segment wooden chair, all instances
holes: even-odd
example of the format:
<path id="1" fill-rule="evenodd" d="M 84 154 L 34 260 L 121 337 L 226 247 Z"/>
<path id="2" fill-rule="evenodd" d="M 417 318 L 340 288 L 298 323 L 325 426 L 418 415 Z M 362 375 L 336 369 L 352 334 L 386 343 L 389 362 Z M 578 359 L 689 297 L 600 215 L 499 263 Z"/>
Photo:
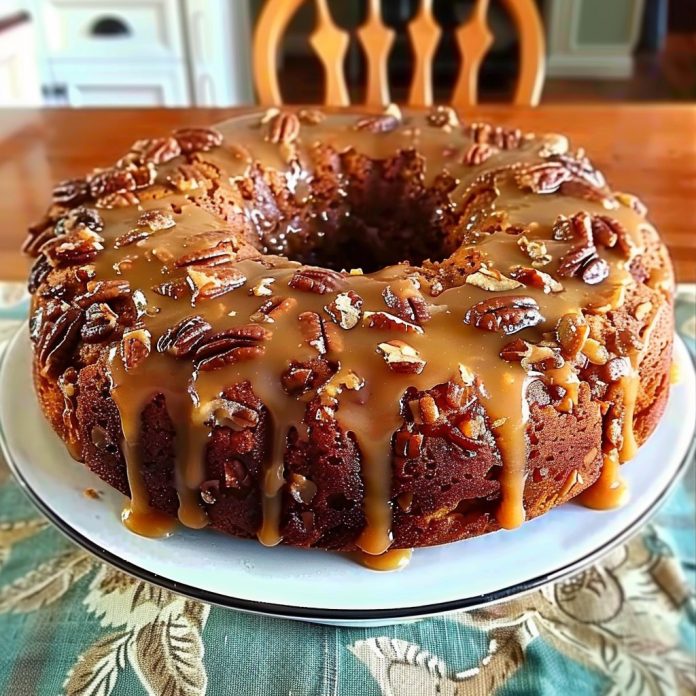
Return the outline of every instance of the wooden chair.
<path id="1" fill-rule="evenodd" d="M 304 0 L 266 0 L 254 31 L 253 60 L 254 83 L 262 105 L 275 105 L 283 103 L 276 72 L 278 48 L 289 22 Z M 515 104 L 538 105 L 545 69 L 543 29 L 534 0 L 503 0 L 520 36 L 519 74 L 513 100 Z M 486 22 L 490 0 L 476 0 L 470 19 L 456 29 L 456 41 L 461 55 L 459 74 L 450 101 L 456 105 L 475 105 L 478 99 L 478 75 L 481 64 L 494 39 Z M 349 34 L 334 23 L 326 0 L 315 0 L 317 21 L 309 41 L 322 63 L 325 75 L 325 104 L 335 106 L 350 104 L 343 67 L 350 40 Z M 367 59 L 366 105 L 383 106 L 390 101 L 387 71 L 387 61 L 396 33 L 381 22 L 381 0 L 365 0 L 368 4 L 367 21 L 355 32 Z M 432 79 L 432 61 L 442 33 L 432 14 L 432 0 L 420 0 L 419 9 L 407 28 L 415 59 L 407 104 L 415 106 L 430 106 L 433 100 Z"/>

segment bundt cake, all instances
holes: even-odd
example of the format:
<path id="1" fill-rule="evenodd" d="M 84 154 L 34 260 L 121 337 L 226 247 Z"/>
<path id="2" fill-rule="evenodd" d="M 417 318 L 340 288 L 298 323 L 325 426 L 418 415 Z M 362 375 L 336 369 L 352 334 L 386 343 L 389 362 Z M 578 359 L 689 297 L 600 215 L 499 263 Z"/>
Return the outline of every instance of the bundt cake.
<path id="1" fill-rule="evenodd" d="M 592 507 L 616 506 L 624 492 L 618 470 L 657 425 L 668 395 L 673 329 L 673 275 L 668 255 L 639 198 L 612 190 L 582 150 L 570 149 L 566 138 L 462 121 L 451 107 L 404 113 L 392 106 L 376 116 L 292 108 L 251 112 L 212 128 L 186 128 L 165 137 L 138 141 L 115 165 L 57 185 L 45 219 L 31 229 L 24 249 L 36 259 L 29 277 L 35 386 L 43 411 L 74 457 L 132 500 L 123 521 L 140 534 L 163 534 L 178 520 L 191 528 L 207 527 L 270 545 L 281 543 L 378 555 L 389 551 L 451 542 L 502 528 L 510 529 L 576 496 Z"/>

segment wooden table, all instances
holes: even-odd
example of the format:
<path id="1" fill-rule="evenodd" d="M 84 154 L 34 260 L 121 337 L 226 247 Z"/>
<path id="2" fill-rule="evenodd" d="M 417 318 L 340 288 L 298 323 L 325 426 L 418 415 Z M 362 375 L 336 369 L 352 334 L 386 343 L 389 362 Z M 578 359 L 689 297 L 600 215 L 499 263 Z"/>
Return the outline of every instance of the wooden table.
<path id="1" fill-rule="evenodd" d="M 561 131 L 583 146 L 616 189 L 638 194 L 648 206 L 651 218 L 666 239 L 675 261 L 679 281 L 696 281 L 696 105 L 562 105 L 531 108 L 491 105 L 463 114 L 464 118 L 514 124 L 528 131 Z M 26 226 L 39 218 L 48 203 L 52 184 L 61 179 L 81 175 L 93 167 L 111 164 L 138 138 L 163 134 L 174 127 L 196 124 L 212 124 L 235 114 L 235 109 L 153 109 L 73 110 L 51 109 L 30 111 L 0 111 L 0 279 L 24 279 L 27 265 L 19 250 Z"/>

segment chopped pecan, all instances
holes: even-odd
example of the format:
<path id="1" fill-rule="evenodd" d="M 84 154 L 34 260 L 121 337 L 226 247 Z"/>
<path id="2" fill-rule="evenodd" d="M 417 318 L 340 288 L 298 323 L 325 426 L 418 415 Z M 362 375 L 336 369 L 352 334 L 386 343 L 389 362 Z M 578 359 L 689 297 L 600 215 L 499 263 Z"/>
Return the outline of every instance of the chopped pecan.
<path id="1" fill-rule="evenodd" d="M 517 338 L 505 345 L 501 350 L 499 354 L 502 359 L 508 362 L 520 362 L 527 355 L 529 344 L 525 341 L 519 338 Z"/>
<path id="2" fill-rule="evenodd" d="M 361 319 L 363 300 L 355 291 L 350 290 L 346 292 L 339 293 L 331 303 L 323 308 L 327 313 L 341 328 L 349 330 L 355 327 Z"/>
<path id="3" fill-rule="evenodd" d="M 262 303 L 258 310 L 250 316 L 250 320 L 254 322 L 273 322 L 297 306 L 297 299 L 289 297 L 273 296 Z"/>
<path id="4" fill-rule="evenodd" d="M 288 491 L 291 497 L 299 504 L 309 505 L 312 501 L 318 490 L 315 483 L 301 474 L 295 473 L 291 474 L 288 486 Z"/>
<path id="5" fill-rule="evenodd" d="M 186 280 L 184 279 L 177 279 L 170 281 L 166 281 L 157 285 L 152 287 L 152 291 L 159 295 L 177 300 L 181 299 L 189 294 L 190 288 Z"/>
<path id="6" fill-rule="evenodd" d="M 75 178 L 61 181 L 53 188 L 53 202 L 63 205 L 75 205 L 87 200 L 90 196 L 89 185 L 85 179 L 81 178 Z"/>
<path id="7" fill-rule="evenodd" d="M 420 355 L 418 351 L 411 346 L 404 342 L 399 340 L 394 340 L 378 344 L 377 349 L 384 359 L 390 370 L 400 374 L 421 374 L 427 362 Z"/>
<path id="8" fill-rule="evenodd" d="M 254 428 L 259 422 L 259 416 L 256 410 L 245 405 L 245 404 L 223 397 L 211 401 L 208 408 L 216 426 L 222 427 L 228 427 L 235 431 L 239 431 Z"/>
<path id="9" fill-rule="evenodd" d="M 235 245 L 229 241 L 222 241 L 212 247 L 199 249 L 181 256 L 176 260 L 174 265 L 178 268 L 191 267 L 213 267 L 230 263 L 236 259 Z"/>
<path id="10" fill-rule="evenodd" d="M 516 240 L 518 245 L 522 250 L 532 261 L 532 267 L 538 268 L 548 264 L 552 259 L 551 255 L 548 253 L 546 245 L 542 240 L 531 240 L 524 234 Z"/>
<path id="11" fill-rule="evenodd" d="M 91 281 L 87 283 L 87 291 L 75 298 L 75 302 L 82 308 L 86 308 L 95 303 L 107 303 L 113 300 L 129 297 L 131 293 L 130 285 L 127 280 L 102 280 L 100 281 Z"/>
<path id="12" fill-rule="evenodd" d="M 422 325 L 431 319 L 428 304 L 420 293 L 420 287 L 417 280 L 408 279 L 397 284 L 386 286 L 382 293 L 385 303 L 393 312 L 397 316 L 405 321 Z"/>
<path id="13" fill-rule="evenodd" d="M 416 333 L 423 334 L 423 329 L 418 325 L 414 324 L 402 319 L 396 315 L 385 312 L 380 312 L 365 311 L 363 315 L 363 322 L 369 328 L 395 331 L 405 333 Z"/>
<path id="14" fill-rule="evenodd" d="M 224 473 L 224 477 L 225 487 L 243 491 L 248 489 L 253 485 L 253 481 L 244 463 L 237 459 L 229 461 L 225 461 L 223 469 Z"/>
<path id="15" fill-rule="evenodd" d="M 53 321 L 43 323 L 37 348 L 39 361 L 42 367 L 42 374 L 57 375 L 63 371 L 79 341 L 81 328 L 84 320 L 84 312 L 74 307 L 68 307 Z"/>
<path id="16" fill-rule="evenodd" d="M 137 328 L 124 333 L 120 345 L 120 354 L 126 371 L 131 371 L 138 367 L 149 356 L 151 349 L 151 337 L 149 331 L 143 328 Z"/>
<path id="17" fill-rule="evenodd" d="M 628 357 L 615 357 L 608 360 L 602 367 L 602 378 L 607 382 L 616 382 L 632 373 L 632 368 L 630 360 Z"/>
<path id="18" fill-rule="evenodd" d="M 157 343 L 157 351 L 164 353 L 168 353 L 178 358 L 189 357 L 212 330 L 212 326 L 199 315 L 194 315 L 185 318 L 165 331 L 160 337 Z"/>
<path id="19" fill-rule="evenodd" d="M 285 392 L 292 396 L 299 396 L 309 391 L 312 387 L 313 372 L 311 368 L 304 366 L 300 363 L 293 361 L 286 371 L 281 375 L 281 383 Z"/>
<path id="20" fill-rule="evenodd" d="M 273 295 L 273 291 L 270 286 L 275 282 L 275 278 L 271 277 L 266 277 L 260 279 L 251 289 L 250 287 L 249 293 L 257 297 L 268 297 Z"/>
<path id="21" fill-rule="evenodd" d="M 575 178 L 585 182 L 596 189 L 600 189 L 604 187 L 606 183 L 602 174 L 595 168 L 582 150 L 579 150 L 573 154 L 565 152 L 552 154 L 548 157 L 549 161 L 561 164 Z"/>
<path id="22" fill-rule="evenodd" d="M 109 339 L 116 329 L 118 322 L 118 315 L 105 303 L 94 303 L 87 309 L 85 321 L 81 329 L 81 335 L 83 340 L 87 343 L 98 343 Z"/>
<path id="23" fill-rule="evenodd" d="M 428 394 L 408 403 L 415 422 L 419 424 L 423 423 L 431 425 L 437 422 L 440 417 L 440 411 L 433 397 Z"/>
<path id="24" fill-rule="evenodd" d="M 476 287 L 492 292 L 507 291 L 522 287 L 522 283 L 514 279 L 505 276 L 495 269 L 490 269 L 483 266 L 480 269 L 466 277 L 465 282 Z"/>
<path id="25" fill-rule="evenodd" d="M 394 450 L 396 455 L 405 458 L 417 458 L 421 452 L 424 438 L 422 434 L 418 433 L 413 433 L 406 430 L 401 430 L 396 433 L 394 440 Z"/>
<path id="26" fill-rule="evenodd" d="M 549 274 L 534 268 L 519 266 L 511 268 L 511 277 L 525 285 L 543 290 L 545 294 L 561 292 L 564 289 L 562 284 Z"/>
<path id="27" fill-rule="evenodd" d="M 187 271 L 187 281 L 192 293 L 192 300 L 195 305 L 199 301 L 209 300 L 218 297 L 242 286 L 246 281 L 246 276 L 240 271 L 234 268 L 220 266 L 211 268 L 195 266 L 188 266 Z"/>
<path id="28" fill-rule="evenodd" d="M 608 248 L 614 248 L 616 245 L 626 258 L 631 256 L 634 245 L 627 230 L 622 224 L 612 217 L 605 215 L 593 215 L 591 222 L 592 233 L 595 244 Z"/>
<path id="29" fill-rule="evenodd" d="M 256 358 L 264 355 L 265 349 L 261 342 L 270 339 L 271 333 L 257 323 L 229 328 L 212 334 L 208 334 L 198 346 L 194 355 L 194 361 L 198 369 L 204 371 L 219 369 L 229 364 Z"/>
<path id="30" fill-rule="evenodd" d="M 339 273 L 329 269 L 314 267 L 302 267 L 295 272 L 288 283 L 289 286 L 298 290 L 320 294 L 338 291 L 343 285 L 343 276 Z"/>
<path id="31" fill-rule="evenodd" d="M 307 343 L 318 351 L 319 354 L 325 354 L 329 352 L 337 353 L 343 351 L 343 340 L 335 324 L 327 322 L 318 313 L 309 311 L 301 313 L 298 317 L 300 325 L 300 330 Z"/>
<path id="32" fill-rule="evenodd" d="M 300 132 L 300 121 L 297 115 L 293 113 L 280 111 L 269 121 L 268 126 L 267 140 L 275 144 L 283 144 L 288 145 L 295 142 Z"/>
<path id="33" fill-rule="evenodd" d="M 171 172 L 167 176 L 167 183 L 180 192 L 185 193 L 209 187 L 211 180 L 198 164 L 193 164 L 180 164 Z"/>
<path id="34" fill-rule="evenodd" d="M 427 115 L 426 119 L 429 125 L 439 128 L 450 130 L 459 126 L 459 118 L 455 109 L 450 106 L 442 105 L 438 105 Z"/>
<path id="35" fill-rule="evenodd" d="M 556 334 L 558 342 L 561 348 L 562 355 L 567 359 L 574 359 L 582 349 L 589 336 L 590 330 L 589 326 L 581 312 L 571 312 L 563 315 L 559 320 L 556 327 Z"/>
<path id="36" fill-rule="evenodd" d="M 518 129 L 511 129 L 498 126 L 494 128 L 490 123 L 471 123 L 464 129 L 464 133 L 478 144 L 487 144 L 492 145 L 500 149 L 515 149 L 520 146 L 522 139 L 522 132 Z"/>
<path id="37" fill-rule="evenodd" d="M 606 348 L 596 340 L 592 338 L 587 338 L 582 348 L 582 352 L 592 364 L 599 365 L 605 365 L 609 359 L 609 354 Z"/>
<path id="38" fill-rule="evenodd" d="M 177 140 L 173 137 L 164 137 L 162 138 L 136 140 L 130 151 L 137 155 L 138 160 L 146 163 L 150 162 L 156 165 L 163 164 L 173 159 L 181 154 L 181 149 Z"/>
<path id="39" fill-rule="evenodd" d="M 380 114 L 382 115 L 368 116 L 360 118 L 355 125 L 355 129 L 368 131 L 375 134 L 391 132 L 397 128 L 400 124 L 400 119 L 391 114 Z"/>
<path id="40" fill-rule="evenodd" d="M 221 133 L 214 128 L 195 127 L 191 128 L 183 128 L 175 131 L 171 134 L 178 144 L 182 154 L 187 154 L 195 152 L 204 152 L 221 145 L 223 141 L 223 137 Z"/>
<path id="41" fill-rule="evenodd" d="M 464 154 L 462 158 L 462 163 L 471 166 L 478 166 L 484 163 L 492 156 L 499 152 L 498 148 L 492 146 L 485 143 L 473 143 Z"/>
<path id="42" fill-rule="evenodd" d="M 326 119 L 326 114 L 318 109 L 313 109 L 303 108 L 298 111 L 298 117 L 301 123 L 304 123 L 308 125 L 316 125 L 322 122 Z"/>
<path id="43" fill-rule="evenodd" d="M 532 297 L 509 295 L 500 297 L 494 297 L 477 303 L 468 310 L 464 318 L 464 322 L 482 330 L 502 333 L 509 335 L 541 323 L 544 319 L 539 310 L 539 306 Z"/>

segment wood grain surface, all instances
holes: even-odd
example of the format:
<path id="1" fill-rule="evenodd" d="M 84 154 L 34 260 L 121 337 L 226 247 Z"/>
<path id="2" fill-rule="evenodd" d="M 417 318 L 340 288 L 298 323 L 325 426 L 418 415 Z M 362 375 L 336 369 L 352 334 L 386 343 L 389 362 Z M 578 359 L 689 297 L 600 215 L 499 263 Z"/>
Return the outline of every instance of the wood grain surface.
<path id="1" fill-rule="evenodd" d="M 530 108 L 507 105 L 493 105 L 460 112 L 465 120 L 488 120 L 537 132 L 562 132 L 569 136 L 575 145 L 584 147 L 615 189 L 636 194 L 647 204 L 651 219 L 661 232 L 671 251 L 680 281 L 696 281 L 696 105 L 649 105 L 559 105 Z M 65 178 L 83 175 L 92 168 L 112 164 L 137 138 L 160 135 L 178 126 L 213 124 L 240 112 L 233 109 L 147 109 L 75 110 L 51 109 L 47 110 L 5 110 L 0 112 L 0 280 L 24 278 L 28 265 L 19 250 L 27 226 L 38 219 L 49 202 L 52 184 Z"/>

